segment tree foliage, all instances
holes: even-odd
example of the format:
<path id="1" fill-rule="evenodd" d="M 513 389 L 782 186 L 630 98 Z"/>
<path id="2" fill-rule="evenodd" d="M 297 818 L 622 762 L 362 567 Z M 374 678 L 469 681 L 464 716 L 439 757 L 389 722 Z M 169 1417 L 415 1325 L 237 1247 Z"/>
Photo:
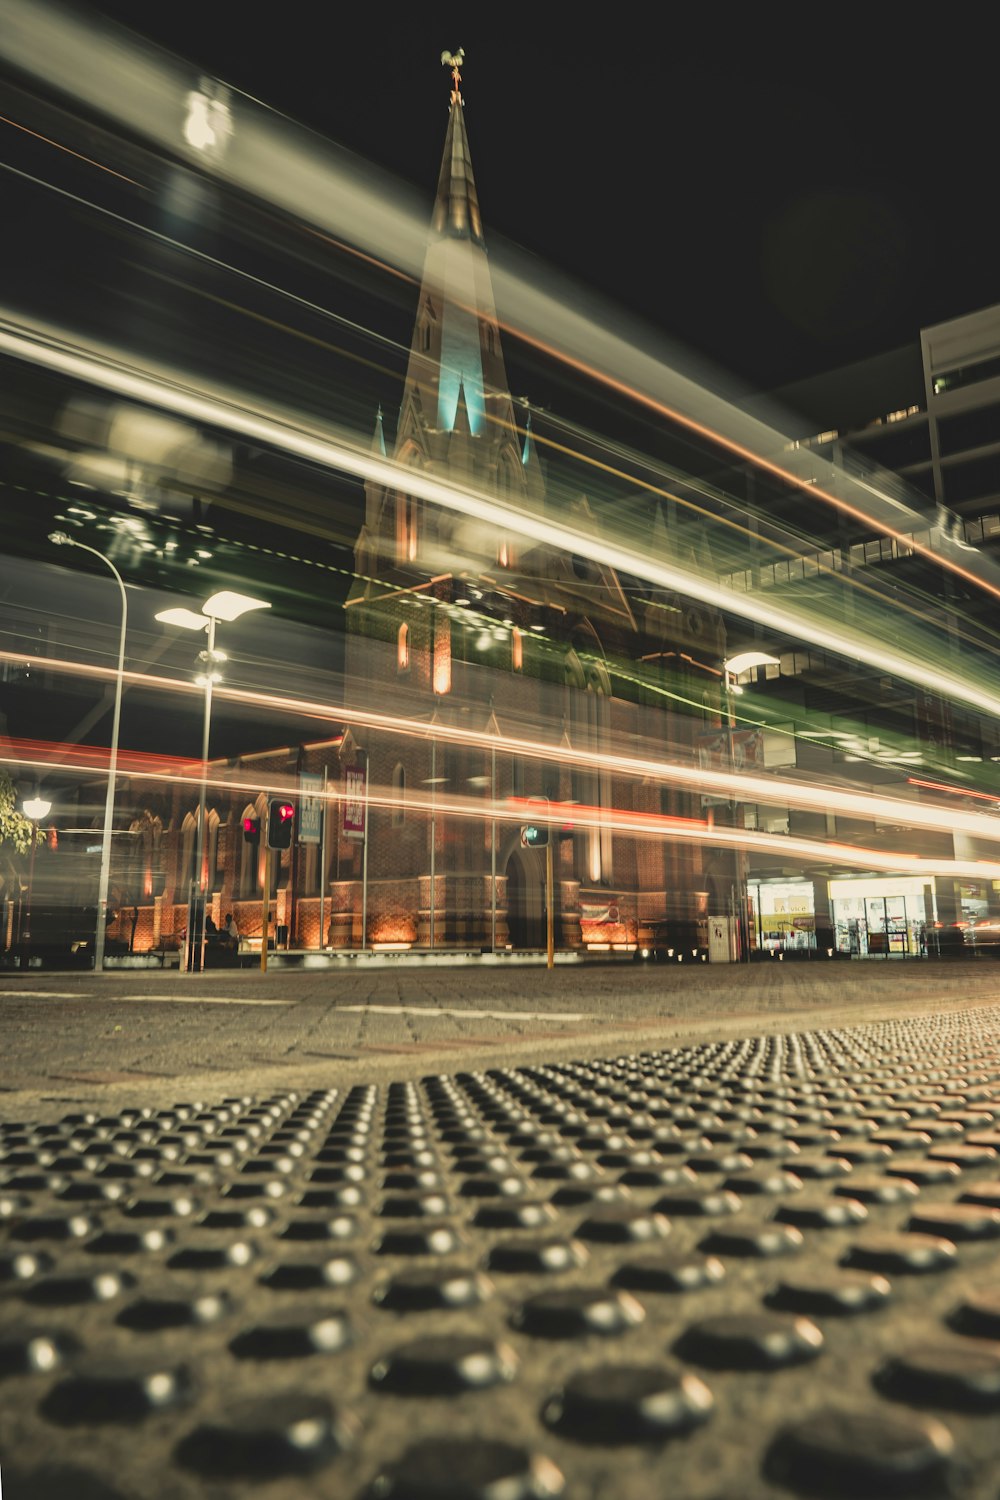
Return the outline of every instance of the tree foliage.
<path id="1" fill-rule="evenodd" d="M 19 856 L 29 852 L 31 843 L 32 821 L 17 806 L 17 794 L 15 786 L 7 770 L 0 770 L 0 844 L 13 849 Z M 39 839 L 43 836 L 39 831 Z"/>
<path id="2" fill-rule="evenodd" d="M 5 769 L 0 769 L 0 880 L 8 885 L 16 875 L 19 857 L 27 855 L 31 848 L 32 822 L 18 809 L 16 788 L 10 775 Z M 39 829 L 36 837 L 40 841 L 44 836 Z"/>

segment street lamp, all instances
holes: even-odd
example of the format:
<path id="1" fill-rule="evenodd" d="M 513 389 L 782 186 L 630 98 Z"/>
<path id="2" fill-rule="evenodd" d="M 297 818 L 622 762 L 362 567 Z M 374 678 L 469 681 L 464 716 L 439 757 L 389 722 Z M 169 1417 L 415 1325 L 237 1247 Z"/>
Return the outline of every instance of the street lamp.
<path id="1" fill-rule="evenodd" d="M 195 679 L 205 690 L 202 744 L 202 769 L 197 823 L 194 872 L 189 885 L 186 967 L 190 972 L 203 968 L 206 904 L 202 896 L 203 868 L 207 811 L 207 774 L 213 685 L 222 679 L 218 667 L 227 659 L 225 653 L 216 649 L 215 638 L 218 621 L 232 622 L 251 610 L 271 608 L 270 603 L 232 591 L 220 591 L 206 600 L 200 613 L 179 606 L 156 613 L 157 621 L 187 629 L 207 632 L 207 647 L 197 656 L 204 669 Z"/>
<path id="2" fill-rule="evenodd" d="M 80 542 L 66 533 L 58 531 L 50 534 L 49 541 L 57 546 L 68 545 L 85 551 L 99 558 L 113 573 L 119 588 L 121 599 L 120 631 L 113 719 L 101 854 L 101 859 L 95 940 L 95 972 L 101 972 L 104 964 L 107 906 L 110 871 L 111 841 L 123 683 L 124 656 L 127 624 L 127 602 L 124 584 L 120 574 L 110 559 L 97 549 Z"/>
<path id="3" fill-rule="evenodd" d="M 742 687 L 734 680 L 741 672 L 763 665 L 780 665 L 778 659 L 762 651 L 750 650 L 723 660 L 722 667 L 725 695 L 725 718 L 730 772 L 735 776 L 736 768 L 732 699 L 734 693 L 742 693 Z M 732 916 L 736 922 L 742 952 L 749 962 L 749 943 L 745 925 L 746 915 L 746 877 L 745 858 L 743 850 L 733 845 L 734 870 L 730 901 Z M 734 785 L 730 801 L 730 825 L 736 830 L 738 802 Z"/>
<path id="4" fill-rule="evenodd" d="M 19 941 L 26 950 L 30 944 L 30 932 L 31 910 L 38 822 L 47 816 L 51 809 L 51 803 L 45 799 L 37 797 L 23 801 L 22 806 L 23 812 L 31 821 L 31 839 L 27 894 L 23 925 Z"/>

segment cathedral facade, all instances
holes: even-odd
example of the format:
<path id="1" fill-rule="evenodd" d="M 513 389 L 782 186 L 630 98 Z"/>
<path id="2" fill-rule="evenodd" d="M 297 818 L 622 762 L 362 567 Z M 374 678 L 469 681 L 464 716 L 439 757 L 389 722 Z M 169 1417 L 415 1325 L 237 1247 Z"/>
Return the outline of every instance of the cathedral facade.
<path id="1" fill-rule="evenodd" d="M 455 81 L 395 440 L 388 455 L 380 411 L 372 445 L 402 468 L 496 497 L 503 509 L 498 521 L 468 517 L 398 488 L 368 482 L 364 521 L 356 545 L 356 583 L 347 603 L 347 680 L 355 701 L 397 715 L 399 724 L 385 729 L 351 726 L 345 755 L 364 775 L 370 798 L 363 896 L 366 939 L 376 944 L 504 950 L 545 947 L 545 851 L 525 845 L 521 829 L 534 816 L 550 819 L 556 941 L 561 947 L 631 947 L 666 920 L 702 924 L 710 908 L 725 911 L 724 877 L 704 865 L 699 846 L 662 836 L 670 818 L 703 818 L 699 798 L 603 768 L 601 756 L 652 747 L 690 759 L 707 724 L 718 724 L 720 672 L 725 646 L 721 619 L 686 600 L 665 611 L 638 584 L 597 563 L 519 534 L 515 514 L 551 515 L 539 443 L 528 406 L 511 398 L 468 142 L 464 102 Z M 650 838 L 615 831 L 621 812 L 664 821 Z M 663 531 L 662 517 L 649 510 L 649 532 Z M 662 678 L 681 691 L 657 693 Z"/>

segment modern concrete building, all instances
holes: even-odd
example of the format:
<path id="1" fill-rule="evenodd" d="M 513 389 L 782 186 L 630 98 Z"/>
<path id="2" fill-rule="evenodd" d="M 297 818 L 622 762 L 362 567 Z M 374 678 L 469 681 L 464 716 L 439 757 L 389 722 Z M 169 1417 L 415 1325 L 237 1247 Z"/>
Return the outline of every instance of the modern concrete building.
<path id="1" fill-rule="evenodd" d="M 1000 307 L 992 307 L 923 330 L 911 346 L 784 389 L 755 407 L 777 410 L 793 444 L 850 475 L 872 478 L 911 507 L 916 520 L 900 531 L 881 534 L 855 517 L 815 504 L 798 516 L 799 555 L 778 561 L 762 550 L 739 571 L 738 587 L 766 591 L 777 601 L 812 585 L 823 567 L 853 581 L 859 589 L 909 595 L 955 645 L 971 628 L 985 644 L 996 603 L 953 569 L 934 565 L 924 550 L 960 565 L 973 548 L 983 557 L 1000 556 Z M 956 806 L 980 807 L 990 786 L 997 789 L 1000 736 L 997 724 L 913 683 L 862 669 L 790 641 L 770 640 L 779 662 L 744 674 L 741 681 L 773 723 L 804 726 L 808 734 L 786 740 L 786 762 L 820 776 L 849 772 L 857 783 L 877 789 L 936 782 L 925 794 Z M 919 952 L 924 928 L 946 932 L 952 924 L 995 920 L 1000 913 L 1000 893 L 990 881 L 921 880 L 902 874 L 798 867 L 765 858 L 751 861 L 749 880 L 761 944 L 775 950 L 812 941 L 812 932 L 845 951 L 893 954 Z M 872 829 L 830 815 L 824 820 L 792 809 L 784 825 L 790 832 L 815 832 L 872 846 L 959 858 L 985 856 L 993 851 L 946 827 L 917 841 L 890 824 Z M 761 814 L 780 827 L 780 813 L 771 807 Z"/>

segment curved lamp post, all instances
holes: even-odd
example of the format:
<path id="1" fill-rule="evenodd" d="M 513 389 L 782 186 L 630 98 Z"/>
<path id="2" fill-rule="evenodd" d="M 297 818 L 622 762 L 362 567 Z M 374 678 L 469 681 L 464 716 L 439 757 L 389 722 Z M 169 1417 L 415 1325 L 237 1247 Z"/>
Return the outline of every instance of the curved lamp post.
<path id="1" fill-rule="evenodd" d="M 111 844 L 123 681 L 124 656 L 127 625 L 127 601 L 124 583 L 118 570 L 108 557 L 97 549 L 78 541 L 66 533 L 57 531 L 49 535 L 49 540 L 55 545 L 67 545 L 78 548 L 99 558 L 111 571 L 118 585 L 121 598 L 121 613 L 114 707 L 102 843 L 95 946 L 95 972 L 102 971 L 104 964 Z"/>
<path id="2" fill-rule="evenodd" d="M 205 688 L 201 765 L 201 780 L 197 823 L 194 872 L 189 885 L 186 969 L 199 970 L 203 967 L 206 902 L 201 899 L 204 877 L 205 826 L 207 815 L 207 774 L 213 685 L 222 679 L 217 667 L 227 659 L 225 653 L 216 649 L 215 638 L 217 621 L 233 621 L 251 610 L 271 608 L 269 602 L 231 591 L 221 591 L 211 596 L 203 605 L 201 614 L 180 606 L 156 613 L 157 621 L 187 629 L 207 632 L 207 646 L 197 658 L 205 667 L 195 680 Z M 197 920 L 197 932 L 191 931 L 192 919 Z"/>

